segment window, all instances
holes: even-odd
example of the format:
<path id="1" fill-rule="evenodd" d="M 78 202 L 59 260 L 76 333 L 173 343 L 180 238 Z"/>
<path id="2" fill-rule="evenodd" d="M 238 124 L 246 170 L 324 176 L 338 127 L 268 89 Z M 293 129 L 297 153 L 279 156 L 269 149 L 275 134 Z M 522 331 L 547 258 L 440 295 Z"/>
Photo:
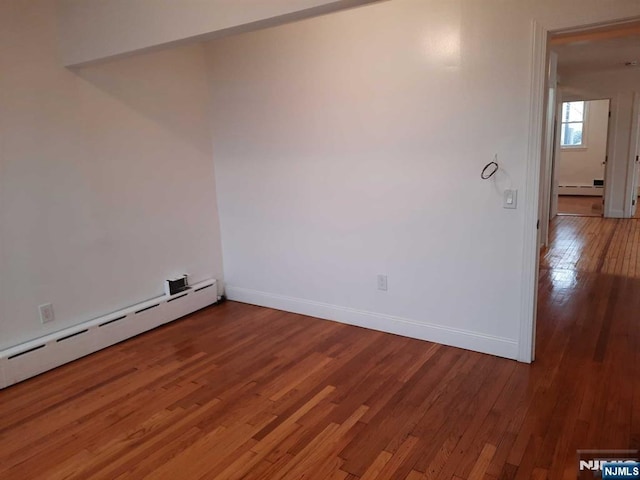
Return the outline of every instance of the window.
<path id="1" fill-rule="evenodd" d="M 584 101 L 578 101 L 574 102 L 564 102 L 562 106 L 561 147 L 585 147 L 584 136 L 584 132 L 586 109 L 586 105 Z"/>

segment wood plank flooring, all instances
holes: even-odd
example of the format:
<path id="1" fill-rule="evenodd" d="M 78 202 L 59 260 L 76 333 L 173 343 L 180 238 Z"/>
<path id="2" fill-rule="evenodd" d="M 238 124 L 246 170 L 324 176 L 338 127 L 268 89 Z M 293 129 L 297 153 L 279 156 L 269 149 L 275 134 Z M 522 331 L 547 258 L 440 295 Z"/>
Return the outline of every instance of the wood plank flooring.
<path id="1" fill-rule="evenodd" d="M 537 360 L 532 366 L 459 349 L 228 301 L 0 392 L 0 479 L 325 479 L 329 480 L 418 479 L 576 479 L 577 471 L 576 449 L 640 448 L 640 285 L 637 250 L 640 241 L 637 220 L 605 220 L 597 218 L 559 217 L 552 226 L 553 242 L 541 262 Z"/>
<path id="2" fill-rule="evenodd" d="M 567 271 L 574 271 L 609 274 L 631 278 L 640 278 L 640 221 L 633 219 L 607 219 L 588 217 L 562 216 L 555 219 L 550 232 L 552 247 L 546 252 L 541 261 L 541 269 L 546 270 L 555 270 L 555 276 L 562 275 Z"/>
<path id="3" fill-rule="evenodd" d="M 592 216 L 598 217 L 602 216 L 603 211 L 602 196 L 561 195 L 560 195 L 558 197 L 558 215 L 565 215 Z"/>
<path id="4" fill-rule="evenodd" d="M 568 195 L 560 195 L 558 198 L 558 215 L 592 216 L 601 217 L 603 213 L 602 197 L 594 196 Z M 634 218 L 640 218 L 640 207 L 636 211 Z"/>

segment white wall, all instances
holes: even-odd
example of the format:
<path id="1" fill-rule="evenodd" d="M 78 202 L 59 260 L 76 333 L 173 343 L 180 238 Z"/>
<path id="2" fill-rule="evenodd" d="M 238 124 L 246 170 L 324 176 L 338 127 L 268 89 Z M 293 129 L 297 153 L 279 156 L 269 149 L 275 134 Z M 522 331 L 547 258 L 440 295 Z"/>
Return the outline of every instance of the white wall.
<path id="1" fill-rule="evenodd" d="M 75 65 L 164 45 L 204 37 L 211 38 L 278 24 L 372 2 L 377 0 L 132 0 L 57 0 L 59 7 L 63 59 L 66 65 Z"/>
<path id="2" fill-rule="evenodd" d="M 63 68 L 56 46 L 58 36 L 54 3 L 47 0 L 11 0 L 0 2 L 0 223 L 0 349 L 67 327 L 163 293 L 162 280 L 170 274 L 187 271 L 194 280 L 222 276 L 222 267 L 211 147 L 209 97 L 202 46 L 191 46 L 73 71 Z M 40 324 L 37 306 L 52 301 L 57 319 L 46 326 Z"/>
<path id="3" fill-rule="evenodd" d="M 634 93 L 640 91 L 640 69 L 630 69 L 607 72 L 603 72 L 562 77 L 563 98 L 567 101 L 577 99 L 611 98 L 611 108 L 612 114 L 610 126 L 609 145 L 609 159 L 607 167 L 607 196 L 609 197 L 605 203 L 605 216 L 622 217 L 631 215 L 631 201 L 634 195 L 631 183 L 629 163 L 635 154 L 630 148 L 633 101 Z"/>
<path id="4" fill-rule="evenodd" d="M 606 155 L 609 107 L 609 99 L 586 102 L 587 106 L 585 141 L 585 148 L 561 148 L 556 172 L 559 185 L 563 186 L 568 185 L 577 186 L 575 185 L 593 186 L 593 179 L 604 179 L 604 163 Z"/>
<path id="5" fill-rule="evenodd" d="M 531 19 L 553 29 L 639 15 L 637 0 L 577 0 L 549 1 L 397 0 L 214 42 L 209 51 L 211 85 L 207 85 L 199 46 L 161 52 L 72 71 L 61 68 L 54 2 L 9 0 L 0 3 L 0 312 L 0 348 L 62 328 L 160 293 L 160 280 L 170 273 L 187 270 L 196 279 L 222 275 L 211 155 L 216 161 L 229 292 L 233 297 L 513 357 L 516 353 L 523 291 L 521 274 L 524 221 L 523 210 L 502 210 L 501 189 L 519 187 L 519 199 L 525 198 L 526 156 L 529 127 Z M 118 44 L 127 25 L 151 32 L 168 19 L 194 35 L 200 18 L 178 18 L 189 13 L 155 1 L 148 15 L 119 15 L 82 26 L 104 35 L 103 52 L 75 58 L 78 62 L 166 44 L 167 37 L 150 35 L 140 44 Z M 479 171 L 497 152 L 502 169 L 495 182 L 479 181 Z M 53 301 L 58 320 L 45 328 L 38 323 L 37 304 Z M 375 275 L 389 275 L 389 292 L 375 290 Z M 213 91 L 213 112 L 208 111 L 208 86 Z M 118 2 L 122 8 L 150 3 Z M 74 279 L 72 283 L 59 281 L 61 272 Z"/>
<path id="6" fill-rule="evenodd" d="M 640 14 L 637 2 L 560 1 L 542 2 L 395 0 L 250 34 L 217 40 L 209 45 L 214 112 L 213 134 L 227 291 L 230 298 L 317 315 L 511 357 L 516 356 L 524 290 L 522 277 L 524 210 L 502 209 L 502 189 L 511 186 L 524 199 L 529 112 L 532 19 L 551 29 Z M 502 170 L 495 181 L 480 181 L 480 171 L 497 153 Z M 389 291 L 376 291 L 376 274 L 388 274 Z"/>

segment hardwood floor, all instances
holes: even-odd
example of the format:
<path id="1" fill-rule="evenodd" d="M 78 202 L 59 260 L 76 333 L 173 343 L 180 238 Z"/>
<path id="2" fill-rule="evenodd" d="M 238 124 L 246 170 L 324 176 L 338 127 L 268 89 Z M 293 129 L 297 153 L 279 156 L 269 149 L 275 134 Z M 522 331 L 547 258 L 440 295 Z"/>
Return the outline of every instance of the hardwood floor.
<path id="1" fill-rule="evenodd" d="M 558 198 L 558 215 L 565 215 L 592 216 L 601 217 L 603 212 L 602 203 L 602 197 L 594 196 L 566 195 L 560 195 Z"/>
<path id="2" fill-rule="evenodd" d="M 0 392 L 0 479 L 300 479 L 550 479 L 576 479 L 578 449 L 623 449 L 640 447 L 640 284 L 637 251 L 639 241 L 637 220 L 605 220 L 598 218 L 560 217 L 552 225 L 553 244 L 541 261 L 537 360 L 532 366 L 473 352 L 228 301 Z"/>
<path id="3" fill-rule="evenodd" d="M 561 272 L 568 271 L 573 271 L 608 274 L 636 279 L 640 278 L 640 222 L 635 219 L 608 219 L 585 217 L 565 216 L 567 217 L 557 217 L 550 232 L 552 247 L 546 252 L 540 264 L 543 270 L 550 269 Z"/>
<path id="4" fill-rule="evenodd" d="M 602 197 L 593 196 L 565 195 L 560 195 L 558 198 L 558 215 L 590 216 L 601 217 L 603 213 Z M 638 208 L 633 218 L 640 218 L 640 208 Z"/>

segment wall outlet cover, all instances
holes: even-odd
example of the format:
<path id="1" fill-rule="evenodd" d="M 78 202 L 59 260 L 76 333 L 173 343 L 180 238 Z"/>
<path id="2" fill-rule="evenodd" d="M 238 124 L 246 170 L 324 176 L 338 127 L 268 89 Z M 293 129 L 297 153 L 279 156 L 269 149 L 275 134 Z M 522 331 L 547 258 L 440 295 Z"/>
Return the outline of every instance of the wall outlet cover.
<path id="1" fill-rule="evenodd" d="M 51 303 L 47 303 L 39 306 L 40 319 L 43 324 L 49 323 L 55 320 L 55 317 L 53 307 Z"/>

